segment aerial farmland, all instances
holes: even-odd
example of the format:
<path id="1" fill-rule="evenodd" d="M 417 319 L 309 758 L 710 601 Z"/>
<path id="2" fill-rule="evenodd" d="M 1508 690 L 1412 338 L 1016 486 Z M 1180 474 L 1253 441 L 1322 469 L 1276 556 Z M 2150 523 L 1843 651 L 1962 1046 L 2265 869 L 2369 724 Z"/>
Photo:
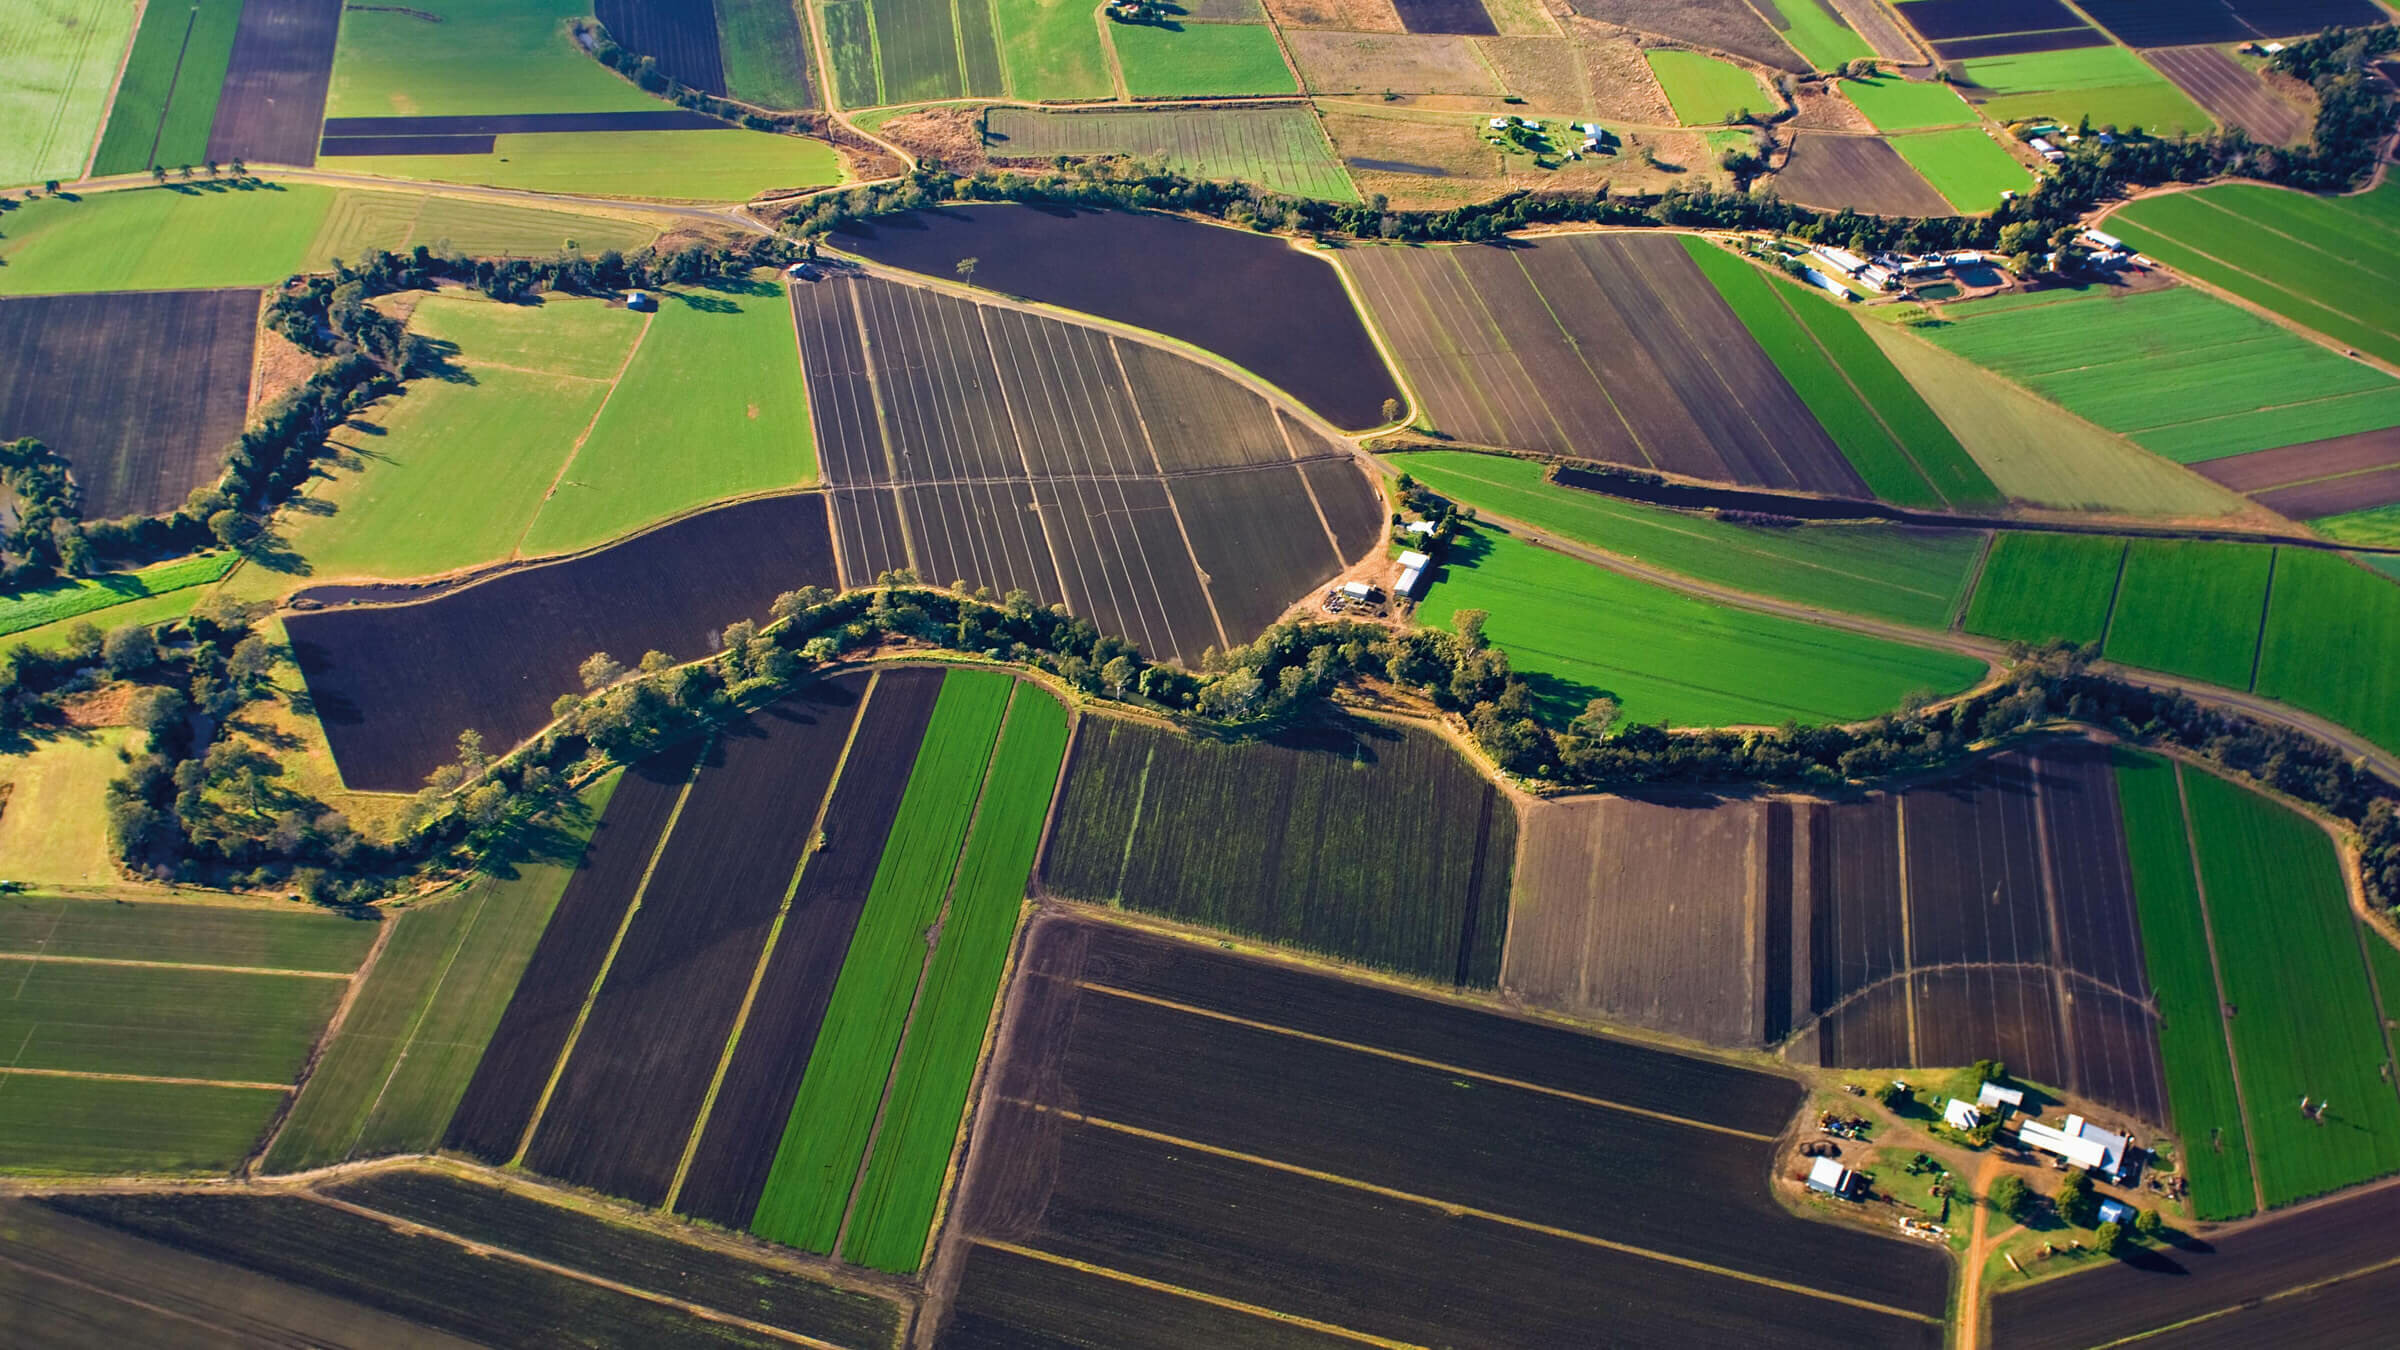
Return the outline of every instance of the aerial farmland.
<path id="1" fill-rule="evenodd" d="M 1409 0 L 415 0 L 19 0 L 0 7 L 0 1331 L 10 1346 L 839 1347 L 843 1350 L 1288 1347 L 2384 1345 L 2400 1301 L 2387 1246 L 2400 1180 L 2400 321 L 2400 23 L 2368 0 Z"/>

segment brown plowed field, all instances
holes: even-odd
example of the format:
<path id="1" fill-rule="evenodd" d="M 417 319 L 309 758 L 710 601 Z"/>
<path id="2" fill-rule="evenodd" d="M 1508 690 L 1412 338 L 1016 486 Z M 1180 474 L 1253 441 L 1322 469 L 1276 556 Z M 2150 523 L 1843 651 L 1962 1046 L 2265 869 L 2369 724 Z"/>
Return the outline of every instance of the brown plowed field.
<path id="1" fill-rule="evenodd" d="M 1949 1267 L 1939 1252 L 1789 1215 L 1766 1192 L 1773 1140 L 1702 1127 L 1713 1105 L 1782 1126 L 1800 1099 L 1794 1083 L 1717 1064 L 1641 1086 L 1645 1068 L 1680 1058 L 1071 918 L 1037 922 L 1004 1033 L 1004 1059 L 983 1107 L 948 1261 L 967 1263 L 957 1303 L 969 1320 L 943 1328 L 944 1344 L 991 1343 L 970 1332 L 998 1314 L 1004 1344 L 1044 1334 L 1089 1345 L 1131 1296 L 1108 1292 L 1088 1314 L 1067 1285 L 1060 1301 L 1033 1308 L 1009 1289 L 1023 1268 L 971 1254 L 998 1241 L 1169 1286 L 1409 1343 L 1478 1346 L 1585 1343 L 1597 1325 L 1630 1342 L 1666 1337 L 1715 1343 L 1939 1345 Z M 1480 1076 L 1501 1061 L 1534 1083 L 1572 1093 L 1598 1078 L 1625 1082 L 1683 1119 L 1662 1119 Z M 1156 1002 L 1162 982 L 1254 1020 L 1240 1023 Z M 1874 1302 L 1884 1312 L 1754 1282 L 1731 1271 Z M 1150 973 L 1148 998 L 1089 987 Z"/>
<path id="2" fill-rule="evenodd" d="M 2108 37 L 2097 29 L 2086 26 L 2043 32 L 2004 34 L 1949 40 L 1931 44 L 1938 59 L 1946 63 L 2003 56 L 2076 49 L 2107 45 Z"/>
<path id="3" fill-rule="evenodd" d="M 2081 8 L 2128 45 L 2144 48 L 2239 42 L 2310 35 L 2332 26 L 2365 26 L 2389 22 L 2389 15 L 2370 0 L 2219 0 L 2215 3 L 2193 4 L 2186 0 L 2092 0 Z"/>
<path id="4" fill-rule="evenodd" d="M 2306 1298 L 2277 1299 L 2275 1295 L 2388 1263 L 2392 1257 L 2391 1235 L 2400 1222 L 2400 1188 L 2389 1185 L 2197 1241 L 2175 1244 L 1992 1299 L 1993 1343 L 2014 1350 L 2067 1350 L 2112 1343 L 2199 1317 L 2238 1312 L 2179 1332 L 2141 1341 L 2142 1346 L 2317 1346 L 2310 1333 L 2322 1307 L 2350 1308 L 2362 1299 L 2373 1304 L 2383 1334 L 2380 1341 L 2334 1340 L 2335 1345 L 2390 1343 L 2389 1273 L 2345 1291 L 2343 1283 Z M 2216 1339 L 2232 1328 L 2246 1333 L 2249 1339 Z"/>
<path id="5" fill-rule="evenodd" d="M 1985 1057 L 2003 1061 L 2013 1075 L 2039 1083 L 2063 1082 L 2066 1073 L 2050 975 L 2043 967 L 1990 965 L 1920 971 L 1912 976 L 1917 1032 L 1916 1066 L 1963 1065 Z"/>
<path id="6" fill-rule="evenodd" d="M 245 0 L 205 153 L 211 161 L 228 162 L 236 159 L 308 167 L 314 164 L 343 5 L 342 0 Z"/>
<path id="7" fill-rule="evenodd" d="M 2256 494 L 2254 501 L 2290 518 L 2307 520 L 2400 502 L 2400 465 Z"/>
<path id="8" fill-rule="evenodd" d="M 1300 471 L 1334 535 L 1337 555 L 1346 560 L 1367 557 L 1382 537 L 1386 522 L 1379 482 L 1367 475 L 1368 491 L 1363 494 L 1357 491 L 1357 482 L 1365 472 L 1359 462 L 1345 458 L 1305 462 Z"/>
<path id="9" fill-rule="evenodd" d="M 525 1156 L 529 1169 L 652 1207 L 664 1202 L 785 894 L 814 837 L 812 827 L 831 784 L 868 681 L 861 674 L 824 682 L 726 728 L 704 756 L 682 813 L 656 864 Z"/>
<path id="10" fill-rule="evenodd" d="M 2212 45 L 2152 50 L 2145 57 L 2223 124 L 2242 128 L 2263 144 L 2290 145 L 2305 139 L 2311 127 L 2300 111 L 2270 90 L 2262 75 L 2239 62 L 2221 48 Z"/>
<path id="11" fill-rule="evenodd" d="M 1678 237 L 1615 232 L 1554 237 L 1502 247 L 1373 247 L 1344 254 L 1376 321 L 1426 403 L 1423 411 L 1440 430 L 1457 440 L 1658 469 L 1697 478 L 1854 496 L 1868 495 L 1864 484 L 1749 332 L 1699 271 Z"/>
<path id="12" fill-rule="evenodd" d="M 1196 667 L 1204 650 L 1248 641 L 1297 599 L 1373 544 L 1355 522 L 1380 515 L 1380 499 L 1360 474 L 1302 480 L 1300 470 L 1341 450 L 1287 422 L 1261 395 L 1198 364 L 1090 327 L 878 279 L 835 279 L 793 290 L 820 456 L 829 483 L 845 572 L 855 584 L 891 568 L 912 567 L 926 580 L 1025 590 L 1041 604 L 1063 604 L 1155 657 Z M 1303 483 L 1316 485 L 1326 516 L 1353 530 L 1348 552 L 1320 519 Z"/>
<path id="13" fill-rule="evenodd" d="M 1886 795 L 1853 802 L 1804 806 L 1808 909 L 1812 968 L 1810 1010 L 1824 1012 L 1848 994 L 1905 969 L 1907 961 L 1903 938 L 1902 891 L 1896 820 L 1896 799 Z"/>
<path id="14" fill-rule="evenodd" d="M 595 0 L 594 14 L 616 42 L 630 51 L 652 57 L 664 73 L 695 89 L 722 96 L 726 90 L 714 0 Z"/>
<path id="15" fill-rule="evenodd" d="M 1762 1004 L 1769 803 L 1762 801 L 1678 806 L 1613 796 L 1538 804 L 1527 810 L 1501 989 L 1533 1005 L 1640 1025 L 1718 1045 L 1752 1045 L 1768 1040 Z M 1790 807 L 1776 803 L 1788 823 Z"/>
<path id="16" fill-rule="evenodd" d="M 68 460 L 80 491 L 86 520 L 163 513 L 181 505 L 193 490 L 214 481 L 245 422 L 258 328 L 259 292 L 253 288 L 225 290 L 67 295 L 0 300 L 0 438 L 34 437 Z"/>
<path id="17" fill-rule="evenodd" d="M 1898 13 L 1930 41 L 1993 34 L 2052 30 L 2080 26 L 2080 19 L 2059 0 L 1899 0 Z"/>
<path id="18" fill-rule="evenodd" d="M 1882 137 L 1802 133 L 1795 136 L 1788 160 L 1771 181 L 1778 192 L 1788 201 L 1831 209 L 1843 207 L 1876 214 L 1927 217 L 1955 214 L 1949 204 Z"/>
<path id="19" fill-rule="evenodd" d="M 1733 6 L 1698 0 L 1570 0 L 1574 12 L 1585 17 L 1711 49 L 1734 53 L 1767 66 L 1797 73 L 1807 71 L 1808 65 L 1749 5 Z"/>
<path id="20" fill-rule="evenodd" d="M 2209 460 L 2191 466 L 2198 472 L 2235 492 L 2252 493 L 2387 466 L 2400 465 L 2400 426 Z"/>

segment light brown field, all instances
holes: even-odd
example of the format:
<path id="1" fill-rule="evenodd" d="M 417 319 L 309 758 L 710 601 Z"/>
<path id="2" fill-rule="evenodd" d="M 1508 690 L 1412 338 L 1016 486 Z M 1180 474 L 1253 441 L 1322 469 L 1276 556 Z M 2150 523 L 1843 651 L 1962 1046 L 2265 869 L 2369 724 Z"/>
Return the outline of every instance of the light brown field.
<path id="1" fill-rule="evenodd" d="M 1594 113 L 1604 122 L 1613 121 L 1672 126 L 1676 122 L 1670 106 L 1639 46 L 1610 27 L 1578 16 L 1564 21 L 1584 70 L 1584 84 Z"/>
<path id="2" fill-rule="evenodd" d="M 1539 105 L 1581 107 L 1589 104 L 1587 83 L 1572 42 L 1561 37 L 1490 37 L 1473 39 L 1486 63 L 1495 71 L 1508 91 Z"/>
<path id="3" fill-rule="evenodd" d="M 1872 124 L 1848 100 L 1830 93 L 1826 86 L 1818 83 L 1795 86 L 1795 113 L 1791 123 L 1795 126 L 1806 129 L 1873 133 Z M 1927 214 L 1948 214 L 1946 202 Z"/>
<path id="4" fill-rule="evenodd" d="M 1364 93 L 1436 94 L 1498 97 L 1503 91 L 1497 78 L 1478 56 L 1470 38 L 1454 36 L 1364 34 L 1294 31 L 1285 35 L 1308 92 L 1323 94 Z"/>
<path id="5" fill-rule="evenodd" d="M 1322 30 L 1396 34 L 1404 32 L 1404 28 L 1390 0 L 1266 0 L 1266 7 L 1276 23 L 1287 30 Z"/>

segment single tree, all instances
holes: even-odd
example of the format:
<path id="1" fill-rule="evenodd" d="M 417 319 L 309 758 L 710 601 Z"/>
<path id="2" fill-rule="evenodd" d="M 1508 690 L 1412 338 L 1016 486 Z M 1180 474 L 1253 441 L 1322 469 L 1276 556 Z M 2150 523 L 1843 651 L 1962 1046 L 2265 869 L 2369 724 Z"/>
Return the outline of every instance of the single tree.
<path id="1" fill-rule="evenodd" d="M 59 196 L 61 188 L 59 179 L 46 179 L 43 187 L 47 193 L 54 197 Z"/>
<path id="2" fill-rule="evenodd" d="M 581 681 L 587 691 L 595 691 L 614 683 L 625 675 L 625 667 L 605 652 L 594 652 L 579 665 L 578 672 Z"/>
<path id="3" fill-rule="evenodd" d="M 2013 1220 L 2022 1220 L 2028 1206 L 2031 1191 L 2021 1178 L 2009 1173 L 1995 1182 L 1986 1196 L 1986 1202 L 1992 1209 Z"/>
<path id="4" fill-rule="evenodd" d="M 108 631 L 103 646 L 103 659 L 110 674 L 121 678 L 135 674 L 147 669 L 157 662 L 157 647 L 155 637 L 147 627 L 129 623 Z"/>
<path id="5" fill-rule="evenodd" d="M 2166 1226 L 2161 1216 L 2155 1209 L 2141 1211 L 2137 1214 L 2134 1226 L 2137 1233 L 2146 1240 L 2156 1241 L 2162 1238 L 2166 1231 Z"/>
<path id="6" fill-rule="evenodd" d="M 1404 411 L 1404 406 L 1397 397 L 1387 397 L 1382 403 L 1382 414 L 1385 422 L 1395 422 L 1399 421 Z"/>
<path id="7" fill-rule="evenodd" d="M 2103 1222 L 2097 1228 L 2094 1235 L 2096 1248 L 2104 1254 L 2114 1254 L 2119 1250 L 2123 1242 L 2123 1230 L 2117 1222 Z"/>
<path id="8" fill-rule="evenodd" d="M 1487 611 L 1472 608 L 1459 610 L 1454 617 L 1454 626 L 1457 636 L 1468 651 L 1479 650 L 1485 644 L 1484 629 L 1489 616 Z"/>
<path id="9" fill-rule="evenodd" d="M 167 171 L 163 166 L 153 165 L 151 171 L 154 182 L 162 184 L 167 180 Z"/>
<path id="10" fill-rule="evenodd" d="M 2087 1222 L 2094 1203 L 2094 1194 L 2091 1181 L 2087 1173 L 2079 1169 L 2069 1171 L 2061 1180 L 2054 1196 L 2054 1202 L 2061 1216 L 2076 1226 L 2082 1226 Z"/>
<path id="11" fill-rule="evenodd" d="M 955 266 L 956 273 L 968 286 L 973 287 L 973 277 L 979 263 L 979 258 L 972 256 L 960 258 Z"/>

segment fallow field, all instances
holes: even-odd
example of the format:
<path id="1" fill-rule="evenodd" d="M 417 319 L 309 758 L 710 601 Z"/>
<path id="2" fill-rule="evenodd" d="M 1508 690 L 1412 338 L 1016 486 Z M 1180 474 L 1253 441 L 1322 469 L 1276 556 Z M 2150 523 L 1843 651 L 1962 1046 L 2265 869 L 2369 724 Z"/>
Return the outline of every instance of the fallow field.
<path id="1" fill-rule="evenodd" d="M 207 160 L 312 166 L 326 104 L 338 33 L 345 28 L 345 7 L 333 0 L 244 0 L 206 145 Z"/>
<path id="2" fill-rule="evenodd" d="M 1358 192 L 1336 159 L 1312 109 L 1301 105 L 1190 110 L 1068 112 L 996 107 L 986 114 L 985 139 L 988 152 L 996 157 L 1045 160 L 1056 156 L 1125 155 L 1162 158 L 1171 170 L 1196 177 L 1238 179 L 1273 191 L 1337 201 L 1358 201 Z"/>

